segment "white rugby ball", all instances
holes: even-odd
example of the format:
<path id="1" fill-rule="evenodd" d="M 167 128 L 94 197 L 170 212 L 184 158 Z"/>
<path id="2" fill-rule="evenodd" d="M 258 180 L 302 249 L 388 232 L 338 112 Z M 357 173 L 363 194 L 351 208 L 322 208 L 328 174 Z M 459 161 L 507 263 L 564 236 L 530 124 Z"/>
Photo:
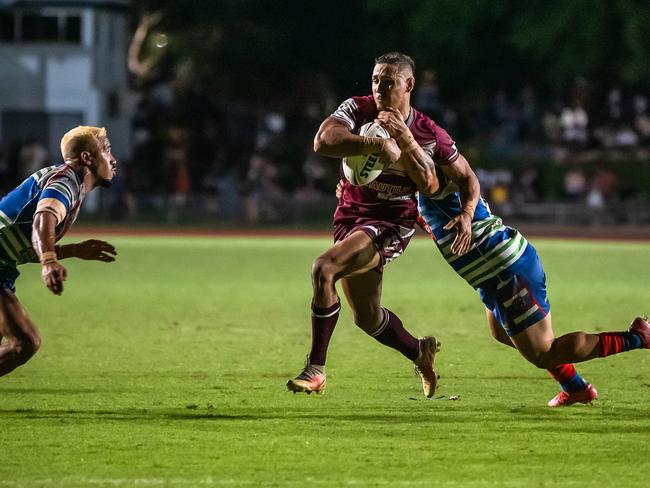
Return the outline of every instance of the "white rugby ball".
<path id="1" fill-rule="evenodd" d="M 343 158 L 342 165 L 344 174 L 347 180 L 352 184 L 356 186 L 363 186 L 368 184 L 375 180 L 380 175 L 384 168 L 384 164 L 378 152 L 373 154 L 365 155 L 350 156 Z M 362 136 L 373 137 L 390 138 L 389 133 L 380 125 L 374 122 L 370 122 L 361 126 L 358 134 Z"/>

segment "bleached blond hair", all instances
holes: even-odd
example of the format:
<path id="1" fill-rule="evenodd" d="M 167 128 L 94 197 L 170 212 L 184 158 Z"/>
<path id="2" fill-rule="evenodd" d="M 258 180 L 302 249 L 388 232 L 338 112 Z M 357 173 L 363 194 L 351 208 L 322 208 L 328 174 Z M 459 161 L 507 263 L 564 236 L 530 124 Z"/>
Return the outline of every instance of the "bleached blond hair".
<path id="1" fill-rule="evenodd" d="M 106 129 L 102 127 L 84 126 L 77 126 L 69 131 L 62 137 L 60 145 L 61 151 L 64 161 L 76 158 L 84 151 L 88 151 L 94 154 L 100 149 L 101 144 L 101 140 L 107 137 Z"/>

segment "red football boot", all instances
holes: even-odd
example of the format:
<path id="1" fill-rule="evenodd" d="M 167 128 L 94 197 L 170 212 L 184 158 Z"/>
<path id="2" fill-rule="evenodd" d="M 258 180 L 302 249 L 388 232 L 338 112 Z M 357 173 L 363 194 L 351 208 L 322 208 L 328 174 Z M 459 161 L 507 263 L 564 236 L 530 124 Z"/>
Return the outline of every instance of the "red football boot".
<path id="1" fill-rule="evenodd" d="M 646 317 L 636 317 L 631 324 L 629 330 L 634 333 L 638 335 L 641 339 L 643 344 L 642 348 L 650 349 L 650 325 L 648 322 Z"/>
<path id="2" fill-rule="evenodd" d="M 563 406 L 569 406 L 578 403 L 589 404 L 598 397 L 598 392 L 591 384 L 587 384 L 586 388 L 584 389 L 572 392 L 568 392 L 563 390 L 557 395 L 549 401 L 547 405 L 552 408 Z"/>

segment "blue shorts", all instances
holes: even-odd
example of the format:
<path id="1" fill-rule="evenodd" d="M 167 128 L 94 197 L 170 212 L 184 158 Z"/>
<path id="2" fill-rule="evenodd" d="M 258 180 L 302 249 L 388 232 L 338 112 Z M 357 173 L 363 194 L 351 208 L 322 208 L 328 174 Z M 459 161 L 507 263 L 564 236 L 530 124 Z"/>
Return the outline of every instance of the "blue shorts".
<path id="1" fill-rule="evenodd" d="M 18 277 L 20 273 L 17 269 L 16 266 L 12 264 L 5 261 L 0 263 L 0 287 L 6 288 L 10 290 L 14 293 L 16 293 L 15 282 Z"/>
<path id="2" fill-rule="evenodd" d="M 521 269 L 507 277 L 501 276 L 500 280 L 492 280 L 478 287 L 481 299 L 487 308 L 491 310 L 498 321 L 503 327 L 508 336 L 514 336 L 543 319 L 550 311 L 550 304 L 548 300 L 546 288 L 546 276 L 541 261 L 536 253 Z"/>

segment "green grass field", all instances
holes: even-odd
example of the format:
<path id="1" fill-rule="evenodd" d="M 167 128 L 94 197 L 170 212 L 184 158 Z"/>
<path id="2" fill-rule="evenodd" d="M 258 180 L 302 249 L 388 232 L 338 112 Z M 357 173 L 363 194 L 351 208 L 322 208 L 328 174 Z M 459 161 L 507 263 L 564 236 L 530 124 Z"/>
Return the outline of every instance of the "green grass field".
<path id="1" fill-rule="evenodd" d="M 284 382 L 301 369 L 310 342 L 310 268 L 312 260 L 330 244 L 326 238 L 156 238 L 118 237 L 110 239 L 119 249 L 118 261 L 110 265 L 68 260 L 69 279 L 63 297 L 52 296 L 40 282 L 38 266 L 24 266 L 17 291 L 44 337 L 41 351 L 28 363 L 0 381 L 0 487 L 261 486 L 326 487 L 552 487 L 648 487 L 650 444 L 650 352 L 638 351 L 580 365 L 578 370 L 598 388 L 601 396 L 593 405 L 551 410 L 544 405 L 559 390 L 549 376 L 490 338 L 478 296 L 446 266 L 428 238 L 417 238 L 403 257 L 389 265 L 385 276 L 384 304 L 400 315 L 407 327 L 417 334 L 435 333 L 444 344 L 437 364 L 442 378 L 436 398 L 427 401 L 409 362 L 356 329 L 345 306 L 328 357 L 328 392 L 322 396 L 291 395 Z M 533 240 L 545 263 L 557 335 L 573 330 L 625 329 L 635 314 L 650 312 L 650 245 L 646 243 L 606 243 Z"/>

